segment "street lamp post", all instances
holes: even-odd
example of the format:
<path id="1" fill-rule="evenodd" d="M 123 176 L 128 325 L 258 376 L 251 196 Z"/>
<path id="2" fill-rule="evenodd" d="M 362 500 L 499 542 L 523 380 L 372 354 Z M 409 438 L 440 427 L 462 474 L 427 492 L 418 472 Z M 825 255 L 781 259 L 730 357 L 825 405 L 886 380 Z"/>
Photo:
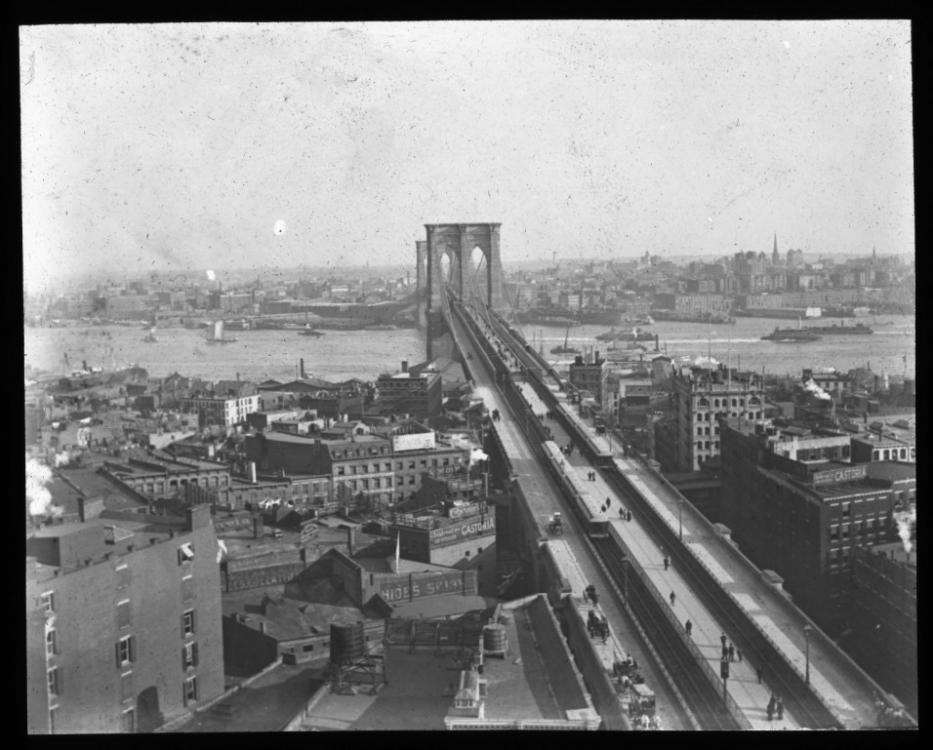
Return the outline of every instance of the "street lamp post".
<path id="1" fill-rule="evenodd" d="M 806 645 L 805 652 L 806 656 L 805 667 L 805 681 L 808 686 L 810 682 L 810 669 L 809 646 L 809 636 L 812 629 L 809 624 L 805 624 L 803 628 L 806 640 Z"/>

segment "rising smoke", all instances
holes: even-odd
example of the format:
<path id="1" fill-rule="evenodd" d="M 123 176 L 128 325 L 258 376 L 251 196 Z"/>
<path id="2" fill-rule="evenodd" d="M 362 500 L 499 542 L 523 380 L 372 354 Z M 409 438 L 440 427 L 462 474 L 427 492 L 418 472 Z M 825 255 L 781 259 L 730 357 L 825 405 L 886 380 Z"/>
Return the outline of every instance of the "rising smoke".
<path id="1" fill-rule="evenodd" d="M 905 553 L 910 554 L 913 547 L 911 540 L 911 529 L 916 521 L 916 508 L 912 506 L 909 510 L 896 512 L 894 514 L 894 519 L 897 525 L 897 531 L 903 545 Z"/>
<path id="2" fill-rule="evenodd" d="M 821 400 L 831 400 L 832 396 L 815 383 L 815 381 L 811 378 L 803 384 L 803 388 Z"/>
<path id="3" fill-rule="evenodd" d="M 472 468 L 475 464 L 479 462 L 488 460 L 489 456 L 482 450 L 477 448 L 471 451 L 470 456 L 469 467 Z"/>
<path id="4" fill-rule="evenodd" d="M 52 505 L 52 498 L 47 486 L 52 481 L 52 472 L 48 467 L 33 458 L 26 457 L 26 497 L 28 501 L 28 511 L 30 516 L 49 516 L 58 517 L 62 515 L 63 507 Z"/>

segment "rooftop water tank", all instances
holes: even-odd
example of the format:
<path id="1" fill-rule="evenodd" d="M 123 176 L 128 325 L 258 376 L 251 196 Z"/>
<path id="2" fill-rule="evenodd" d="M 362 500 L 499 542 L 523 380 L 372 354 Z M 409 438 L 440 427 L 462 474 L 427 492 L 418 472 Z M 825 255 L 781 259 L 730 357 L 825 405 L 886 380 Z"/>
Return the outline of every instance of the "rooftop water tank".
<path id="1" fill-rule="evenodd" d="M 365 653 L 365 639 L 363 621 L 348 625 L 342 625 L 332 624 L 330 630 L 330 662 L 338 665 L 352 663 L 362 658 Z"/>

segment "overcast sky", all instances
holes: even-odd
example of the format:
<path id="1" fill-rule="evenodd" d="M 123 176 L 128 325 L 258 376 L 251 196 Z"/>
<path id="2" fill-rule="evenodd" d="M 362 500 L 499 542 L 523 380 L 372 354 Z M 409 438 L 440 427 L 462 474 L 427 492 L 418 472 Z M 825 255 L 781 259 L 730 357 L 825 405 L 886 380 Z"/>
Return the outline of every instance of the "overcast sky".
<path id="1" fill-rule="evenodd" d="M 914 252 L 910 27 L 907 22 L 557 22 L 99 25 L 21 28 L 24 263 L 27 285 L 79 271 L 357 264 L 412 260 L 425 223 L 500 221 L 503 261 L 559 256 L 624 256 L 644 253 L 721 255 L 739 250 L 770 251 L 775 231 L 781 247 L 816 252 Z"/>

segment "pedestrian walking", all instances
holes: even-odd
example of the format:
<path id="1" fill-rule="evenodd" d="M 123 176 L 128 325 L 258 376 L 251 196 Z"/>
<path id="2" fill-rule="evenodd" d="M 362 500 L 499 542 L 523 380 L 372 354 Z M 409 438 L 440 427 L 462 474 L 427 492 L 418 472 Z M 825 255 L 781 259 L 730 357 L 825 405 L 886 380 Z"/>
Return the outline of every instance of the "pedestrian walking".
<path id="1" fill-rule="evenodd" d="M 631 511 L 627 511 L 627 519 L 625 519 L 629 522 L 632 521 L 632 515 Z"/>
<path id="2" fill-rule="evenodd" d="M 692 622 L 688 619 L 685 624 L 686 635 L 691 636 L 692 632 Z"/>
<path id="3" fill-rule="evenodd" d="M 625 512 L 623 508 L 620 508 L 618 512 L 620 519 L 623 519 L 624 521 L 625 513 Z"/>
<path id="4" fill-rule="evenodd" d="M 723 661 L 727 661 L 728 659 L 728 649 L 726 645 L 722 645 L 721 656 L 721 660 Z"/>
<path id="5" fill-rule="evenodd" d="M 756 667 L 758 685 L 762 683 L 762 670 L 759 666 L 757 669 Z"/>
<path id="6" fill-rule="evenodd" d="M 666 572 L 669 569 L 670 565 L 670 561 L 669 557 L 665 556 L 663 560 L 664 568 Z"/>
<path id="7" fill-rule="evenodd" d="M 741 648 L 736 647 L 736 651 L 737 659 L 738 662 L 742 662 L 742 653 L 740 649 Z"/>
<path id="8" fill-rule="evenodd" d="M 784 706 L 783 701 L 780 697 L 777 699 L 776 706 L 777 716 L 778 720 L 783 720 Z"/>
<path id="9" fill-rule="evenodd" d="M 727 638 L 723 632 L 720 637 L 721 644 L 723 648 L 726 648 L 727 644 Z"/>
<path id="10" fill-rule="evenodd" d="M 671 606 L 673 607 L 675 603 L 676 595 L 674 591 L 671 591 L 669 598 Z"/>
<path id="11" fill-rule="evenodd" d="M 774 708 L 773 703 L 769 701 L 766 710 L 767 714 L 767 718 L 769 722 L 773 720 Z"/>
<path id="12" fill-rule="evenodd" d="M 734 645 L 730 643 L 728 646 L 728 657 L 730 662 L 735 662 L 735 650 Z"/>

